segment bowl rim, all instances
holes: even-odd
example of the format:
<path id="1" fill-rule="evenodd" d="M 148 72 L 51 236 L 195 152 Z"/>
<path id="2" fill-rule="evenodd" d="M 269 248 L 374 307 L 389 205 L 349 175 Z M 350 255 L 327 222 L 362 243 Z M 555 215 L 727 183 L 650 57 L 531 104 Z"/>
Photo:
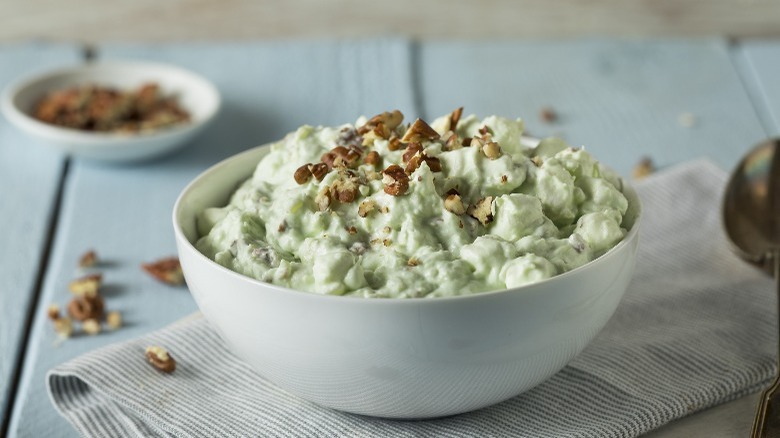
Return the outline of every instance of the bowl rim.
<path id="1" fill-rule="evenodd" d="M 210 122 L 219 112 L 222 106 L 222 98 L 216 86 L 202 75 L 176 65 L 153 61 L 135 60 L 110 60 L 100 60 L 74 65 L 53 68 L 22 76 L 5 87 L 0 95 L 0 110 L 11 122 L 31 133 L 48 138 L 77 142 L 87 147 L 98 147 L 103 149 L 117 146 L 122 143 L 174 137 L 199 128 Z M 201 117 L 163 129 L 135 133 L 117 132 L 101 132 L 87 131 L 50 124 L 37 119 L 17 106 L 16 97 L 25 90 L 41 82 L 65 75 L 78 75 L 93 70 L 97 70 L 107 68 L 164 71 L 172 72 L 190 77 L 198 88 L 209 94 L 213 102 Z"/>
<path id="2" fill-rule="evenodd" d="M 298 290 L 255 279 L 222 266 L 199 251 L 191 241 L 186 237 L 178 220 L 179 213 L 182 208 L 184 201 L 200 182 L 225 167 L 257 153 L 259 149 L 269 147 L 276 142 L 272 142 L 256 146 L 222 160 L 203 171 L 188 183 L 182 190 L 175 201 L 172 214 L 174 233 L 177 244 L 184 243 L 186 251 L 194 252 L 196 256 L 222 273 L 253 285 L 263 287 L 280 294 L 287 294 L 294 293 L 311 299 L 336 300 L 353 303 L 361 302 L 386 304 L 365 304 L 369 305 L 392 305 L 388 303 L 407 303 L 407 305 L 418 305 L 425 303 L 447 302 L 480 299 L 485 299 L 502 295 L 521 293 L 526 290 L 532 289 L 542 284 L 547 284 L 560 281 L 592 267 L 597 264 L 602 264 L 622 253 L 624 248 L 637 239 L 643 216 L 643 210 L 641 201 L 633 186 L 620 176 L 623 185 L 622 194 L 627 192 L 636 202 L 634 223 L 620 242 L 599 257 L 585 264 L 568 271 L 540 281 L 512 288 L 498 289 L 475 293 L 460 295 L 430 298 L 421 297 L 374 299 L 361 297 L 327 294 Z M 238 180 L 243 181 L 251 176 L 251 174 Z M 182 247 L 177 245 L 180 253 Z"/>

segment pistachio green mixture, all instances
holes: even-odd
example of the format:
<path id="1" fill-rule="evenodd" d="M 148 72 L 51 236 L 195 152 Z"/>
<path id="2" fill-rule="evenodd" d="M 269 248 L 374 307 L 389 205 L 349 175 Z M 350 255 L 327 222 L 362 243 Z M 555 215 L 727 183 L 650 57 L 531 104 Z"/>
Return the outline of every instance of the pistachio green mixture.
<path id="1" fill-rule="evenodd" d="M 535 149 L 522 146 L 523 121 L 491 116 L 480 121 L 474 116 L 461 118 L 458 110 L 429 124 L 419 120 L 410 126 L 401 122 L 402 115 L 397 111 L 338 127 L 302 127 L 270 146 L 270 153 L 260 161 L 252 177 L 239 187 L 226 207 L 205 209 L 198 219 L 198 249 L 218 263 L 241 274 L 281 286 L 323 294 L 397 298 L 454 296 L 514 287 L 537 282 L 585 264 L 615 246 L 627 232 L 621 225 L 628 206 L 620 178 L 600 165 L 583 148 L 573 148 L 557 138 L 544 139 Z"/>

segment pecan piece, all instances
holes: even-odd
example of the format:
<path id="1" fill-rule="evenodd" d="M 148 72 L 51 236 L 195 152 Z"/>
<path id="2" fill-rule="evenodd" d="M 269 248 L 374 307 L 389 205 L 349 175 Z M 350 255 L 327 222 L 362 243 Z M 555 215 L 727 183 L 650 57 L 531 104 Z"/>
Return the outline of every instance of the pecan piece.
<path id="1" fill-rule="evenodd" d="M 424 151 L 422 145 L 418 142 L 412 142 L 408 144 L 406 149 L 402 157 L 403 162 L 408 162 L 414 156 L 418 153 Z"/>
<path id="2" fill-rule="evenodd" d="M 407 142 L 429 140 L 429 141 L 439 139 L 440 135 L 429 125 L 421 119 L 418 118 L 406 132 L 400 141 Z"/>
<path id="3" fill-rule="evenodd" d="M 91 318 L 82 322 L 82 330 L 86 333 L 90 335 L 95 335 L 99 334 L 101 330 L 101 324 L 97 319 Z"/>
<path id="4" fill-rule="evenodd" d="M 364 218 L 368 216 L 368 214 L 376 208 L 376 202 L 372 199 L 368 198 L 361 202 L 358 207 L 358 215 Z"/>
<path id="5" fill-rule="evenodd" d="M 59 305 L 55 304 L 51 304 L 47 309 L 47 315 L 50 320 L 55 321 L 60 318 L 60 310 Z"/>
<path id="6" fill-rule="evenodd" d="M 185 281 L 180 263 L 178 257 L 171 257 L 155 261 L 152 263 L 146 263 L 141 265 L 142 269 L 156 279 L 164 283 L 171 285 L 182 285 Z"/>
<path id="7" fill-rule="evenodd" d="M 455 132 L 460 119 L 464 108 L 460 107 L 456 109 L 450 114 L 449 121 L 449 129 L 454 132 Z"/>
<path id="8" fill-rule="evenodd" d="M 478 220 L 483 225 L 487 225 L 493 221 L 492 206 L 493 196 L 488 196 L 481 199 L 474 205 L 470 207 L 467 212 L 472 217 Z"/>
<path id="9" fill-rule="evenodd" d="M 156 346 L 150 346 L 145 349 L 145 355 L 149 363 L 158 370 L 166 373 L 170 373 L 174 371 L 176 367 L 176 362 L 169 352 L 162 347 Z"/>
<path id="10" fill-rule="evenodd" d="M 328 209 L 330 205 L 331 201 L 331 196 L 330 189 L 327 185 L 320 190 L 320 191 L 315 198 L 315 203 L 319 211 L 324 211 Z"/>
<path id="11" fill-rule="evenodd" d="M 75 298 L 70 301 L 67 308 L 68 314 L 74 319 L 78 321 L 84 321 L 88 319 L 98 319 L 102 317 L 104 308 L 104 301 L 99 295 L 94 297 L 84 296 Z"/>
<path id="12" fill-rule="evenodd" d="M 309 169 L 312 174 L 317 180 L 317 181 L 321 181 L 327 174 L 330 171 L 331 167 L 324 163 L 319 163 L 315 164 L 309 165 Z"/>
<path id="13" fill-rule="evenodd" d="M 110 329 L 115 330 L 121 327 L 123 322 L 122 316 L 119 311 L 110 311 L 106 316 L 106 323 Z"/>
<path id="14" fill-rule="evenodd" d="M 294 173 L 294 178 L 296 182 L 300 185 L 304 184 L 310 180 L 313 175 L 310 169 L 311 163 L 307 163 L 299 167 Z"/>
<path id="15" fill-rule="evenodd" d="M 393 196 L 400 196 L 406 193 L 409 187 L 409 177 L 400 166 L 393 164 L 383 171 L 384 192 Z"/>
<path id="16" fill-rule="evenodd" d="M 466 211 L 466 207 L 463 202 L 461 197 L 457 191 L 451 190 L 446 196 L 444 200 L 444 208 L 449 211 L 457 215 L 463 215 Z"/>
<path id="17" fill-rule="evenodd" d="M 100 285 L 102 281 L 102 274 L 92 274 L 73 280 L 69 285 L 69 290 L 76 296 L 88 296 L 92 297 L 98 295 Z"/>
<path id="18" fill-rule="evenodd" d="M 403 144 L 399 138 L 395 136 L 393 136 L 389 139 L 388 146 L 388 150 L 393 151 L 401 149 L 403 146 Z"/>
<path id="19" fill-rule="evenodd" d="M 558 120 L 558 116 L 554 109 L 550 107 L 543 107 L 540 111 L 540 116 L 541 120 L 547 123 L 552 123 Z"/>
<path id="20" fill-rule="evenodd" d="M 60 337 L 65 338 L 69 338 L 73 333 L 73 324 L 71 319 L 67 317 L 62 317 L 53 321 L 54 330 Z"/>
<path id="21" fill-rule="evenodd" d="M 79 262 L 79 268 L 86 268 L 94 266 L 97 261 L 97 256 L 95 250 L 89 250 L 81 256 Z"/>
<path id="22" fill-rule="evenodd" d="M 634 167 L 632 171 L 632 175 L 634 179 L 639 180 L 644 178 L 648 176 L 656 170 L 652 161 L 649 157 L 643 157 Z"/>
<path id="23" fill-rule="evenodd" d="M 377 167 L 377 166 L 381 166 L 382 160 L 382 158 L 377 151 L 370 151 L 364 158 L 364 163 L 367 164 Z"/>
<path id="24" fill-rule="evenodd" d="M 356 178 L 352 177 L 347 177 L 334 181 L 331 187 L 331 198 L 337 200 L 342 203 L 349 203 L 354 201 L 357 196 L 358 190 L 358 184 Z"/>
<path id="25" fill-rule="evenodd" d="M 392 130 L 399 126 L 403 120 L 403 115 L 398 109 L 391 112 L 384 112 L 375 116 L 370 119 L 362 126 L 357 129 L 357 134 L 364 135 L 371 131 L 380 124 L 384 125 L 388 130 Z"/>
<path id="26" fill-rule="evenodd" d="M 503 154 L 497 142 L 491 141 L 487 141 L 482 147 L 482 151 L 486 157 L 492 160 L 499 158 Z"/>

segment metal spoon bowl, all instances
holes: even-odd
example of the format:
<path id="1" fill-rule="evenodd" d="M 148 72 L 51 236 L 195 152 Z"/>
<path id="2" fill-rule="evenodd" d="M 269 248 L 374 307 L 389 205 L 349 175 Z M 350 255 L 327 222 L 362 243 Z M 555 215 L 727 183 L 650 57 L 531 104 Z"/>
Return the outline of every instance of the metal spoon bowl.
<path id="1" fill-rule="evenodd" d="M 774 275 L 778 288 L 778 317 L 780 321 L 780 156 L 777 152 L 780 148 L 780 139 L 770 139 L 758 145 L 745 156 L 733 173 L 726 187 L 723 205 L 723 221 L 726 233 L 734 247 L 734 251 L 745 260 Z M 751 436 L 755 438 L 764 437 L 767 432 L 767 423 L 770 419 L 768 413 L 771 402 L 780 391 L 780 334 L 778 340 L 778 371 L 772 384 L 761 394 Z"/>

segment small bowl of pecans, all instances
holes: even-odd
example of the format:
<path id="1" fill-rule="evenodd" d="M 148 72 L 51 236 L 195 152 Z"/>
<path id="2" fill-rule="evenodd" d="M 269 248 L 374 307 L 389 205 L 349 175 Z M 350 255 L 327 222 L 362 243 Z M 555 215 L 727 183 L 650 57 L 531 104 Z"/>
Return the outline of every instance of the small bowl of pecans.
<path id="1" fill-rule="evenodd" d="M 23 79 L 5 89 L 0 100 L 0 106 L 6 118 L 20 129 L 57 150 L 91 160 L 105 162 L 128 162 L 145 160 L 162 155 L 184 145 L 202 130 L 217 115 L 221 102 L 219 92 L 209 81 L 193 73 L 175 66 L 146 62 L 106 61 L 59 69 Z"/>

